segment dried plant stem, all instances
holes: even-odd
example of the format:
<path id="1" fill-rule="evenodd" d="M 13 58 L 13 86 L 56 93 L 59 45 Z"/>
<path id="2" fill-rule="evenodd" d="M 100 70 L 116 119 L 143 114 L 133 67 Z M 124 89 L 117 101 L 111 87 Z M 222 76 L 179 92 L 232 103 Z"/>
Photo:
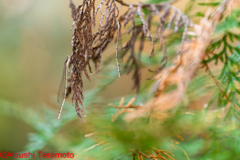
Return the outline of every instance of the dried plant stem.
<path id="1" fill-rule="evenodd" d="M 118 27 L 117 37 L 116 50 L 116 61 L 118 69 L 118 76 L 121 77 L 120 68 L 120 66 L 118 60 L 118 48 L 119 38 L 121 30 L 120 24 L 118 19 L 117 23 Z"/>
<path id="2" fill-rule="evenodd" d="M 99 142 L 101 143 L 98 143 L 84 150 L 85 152 L 90 150 L 98 146 L 103 144 L 103 142 Z"/>

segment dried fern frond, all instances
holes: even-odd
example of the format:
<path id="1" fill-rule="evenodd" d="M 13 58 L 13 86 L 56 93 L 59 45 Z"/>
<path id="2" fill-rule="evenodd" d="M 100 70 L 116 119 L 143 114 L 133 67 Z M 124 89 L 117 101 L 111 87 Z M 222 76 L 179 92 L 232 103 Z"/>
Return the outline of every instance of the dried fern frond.
<path id="1" fill-rule="evenodd" d="M 71 70 L 69 74 L 70 74 L 70 83 L 72 94 L 72 103 L 74 104 L 78 117 L 84 122 L 83 116 L 84 117 L 85 116 L 83 103 L 84 99 L 83 92 L 83 82 L 82 73 L 83 71 L 85 75 L 90 82 L 90 78 L 87 71 L 87 65 L 91 73 L 91 68 L 89 62 L 85 57 L 90 58 L 91 58 L 93 54 L 93 50 L 92 48 L 93 44 L 92 25 L 92 17 L 95 17 L 94 12 L 92 16 L 90 11 L 94 9 L 95 1 L 93 0 L 88 1 L 84 1 L 83 4 L 78 7 L 76 12 L 75 7 L 71 0 L 70 1 L 70 6 L 72 10 L 72 16 L 75 22 L 75 27 L 72 39 L 72 53 L 70 62 L 70 66 Z M 81 109 L 79 105 L 79 103 L 81 105 Z"/>

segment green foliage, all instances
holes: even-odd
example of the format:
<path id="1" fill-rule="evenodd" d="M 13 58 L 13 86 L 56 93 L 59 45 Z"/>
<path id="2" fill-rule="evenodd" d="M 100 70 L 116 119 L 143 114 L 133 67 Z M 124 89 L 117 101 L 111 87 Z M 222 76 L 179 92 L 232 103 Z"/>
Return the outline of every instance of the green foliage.
<path id="1" fill-rule="evenodd" d="M 222 20 L 222 22 L 221 22 L 217 25 L 216 32 L 216 33 L 221 32 L 228 32 L 232 29 L 237 28 L 239 28 L 240 24 L 240 18 L 239 20 L 240 13 L 240 9 L 236 9 L 232 11 L 230 15 Z M 228 38 L 231 38 L 231 42 L 234 37 L 232 36 L 231 36 Z"/>
<path id="2" fill-rule="evenodd" d="M 138 159 L 138 155 L 142 154 L 151 155 L 149 154 L 157 155 L 156 149 L 163 151 L 162 155 L 165 159 L 218 160 L 223 160 L 227 159 L 236 160 L 240 159 L 240 128 L 239 111 L 240 105 L 238 100 L 240 92 L 239 85 L 240 87 L 240 37 L 238 33 L 230 31 L 234 28 L 239 29 L 239 16 L 240 10 L 236 9 L 228 16 L 223 18 L 217 27 L 213 42 L 206 51 L 210 56 L 203 61 L 210 75 L 209 77 L 205 72 L 199 71 L 189 85 L 184 100 L 181 105 L 166 113 L 167 115 L 160 114 L 157 120 L 149 115 L 129 122 L 124 119 L 125 114 L 119 115 L 115 121 L 111 121 L 111 117 L 116 114 L 116 108 L 110 107 L 102 97 L 100 93 L 106 89 L 111 83 L 115 82 L 118 76 L 117 67 L 115 64 L 102 71 L 96 87 L 84 93 L 85 98 L 84 105 L 87 109 L 86 124 L 83 124 L 78 120 L 72 104 L 66 102 L 63 110 L 61 119 L 57 121 L 57 109 L 53 109 L 45 105 L 39 106 L 39 108 L 29 107 L 27 108 L 4 100 L 0 100 L 0 104 L 1 114 L 14 117 L 23 121 L 33 129 L 34 133 L 27 134 L 29 142 L 26 147 L 26 151 L 37 151 L 51 148 L 54 152 L 73 152 L 77 159 L 123 160 Z M 168 36 L 166 41 L 168 50 L 168 66 L 173 64 L 172 59 L 176 57 L 176 46 L 181 43 L 181 34 L 175 33 Z M 150 80 L 144 83 L 133 105 L 140 105 L 146 103 L 153 95 L 152 87 L 154 82 Z M 158 51 L 150 60 L 148 54 L 141 54 L 141 66 L 147 68 L 154 67 L 159 65 L 159 59 L 163 58 L 162 51 Z M 200 108 L 189 110 L 192 106 L 191 102 L 200 103 L 198 100 L 209 94 L 213 94 L 210 100 L 203 100 L 207 104 Z M 129 93 L 128 95 L 124 95 L 125 99 L 123 106 L 125 106 L 135 94 Z M 218 6 L 219 2 L 212 2 L 210 3 L 199 3 L 200 6 Z M 119 102 L 120 97 L 115 99 L 107 100 L 117 106 Z M 214 64 L 220 66 L 219 75 L 214 69 Z M 136 16 L 136 25 L 142 23 L 138 16 Z M 148 3 L 157 3 L 162 2 L 161 0 L 148 1 Z M 203 16 L 202 12 L 198 12 L 197 16 Z M 149 14 L 145 10 L 144 14 Z"/>
<path id="3" fill-rule="evenodd" d="M 207 3 L 198 3 L 198 5 L 203 6 L 214 6 L 212 7 L 217 6 L 221 3 L 219 2 L 211 2 Z"/>
<path id="4" fill-rule="evenodd" d="M 203 17 L 204 17 L 204 14 L 200 12 L 198 12 L 197 11 L 196 16 Z"/>
<path id="5" fill-rule="evenodd" d="M 145 4 L 155 4 L 168 1 L 169 0 L 150 0 L 145 2 L 147 3 Z"/>
<path id="6" fill-rule="evenodd" d="M 239 87 L 240 81 L 239 73 L 240 65 L 240 44 L 236 45 L 234 44 L 239 43 L 240 37 L 238 33 L 230 32 L 234 28 L 239 28 L 239 22 L 236 18 L 240 13 L 240 9 L 236 9 L 227 17 L 220 22 L 216 30 L 216 34 L 223 33 L 223 35 L 214 42 L 211 45 L 207 51 L 208 53 L 212 54 L 210 58 L 207 59 L 202 63 L 207 64 L 211 62 L 215 62 L 215 65 L 219 64 L 219 60 L 223 65 L 220 75 L 217 78 L 219 82 L 218 86 L 219 91 L 215 92 L 210 102 L 212 104 L 217 97 L 218 99 L 218 107 L 222 107 L 226 106 L 231 101 L 231 106 L 225 119 L 229 119 L 238 115 L 238 109 L 240 105 L 237 98 L 240 93 Z"/>

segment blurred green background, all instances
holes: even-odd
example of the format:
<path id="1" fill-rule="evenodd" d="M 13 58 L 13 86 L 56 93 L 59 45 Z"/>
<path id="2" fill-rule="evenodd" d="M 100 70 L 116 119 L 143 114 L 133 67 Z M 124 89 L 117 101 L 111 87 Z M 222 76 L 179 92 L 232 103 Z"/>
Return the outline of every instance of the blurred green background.
<path id="1" fill-rule="evenodd" d="M 70 11 L 68 7 L 68 1 L 64 1 L 50 0 L 52 1 L 44 0 L 39 1 L 25 0 L 0 0 L 0 62 L 1 66 L 0 93 L 0 98 L 9 101 L 28 107 L 38 107 L 38 104 L 46 103 L 56 108 L 58 104 L 49 102 L 49 97 L 56 94 L 62 73 L 63 63 L 65 61 L 66 55 L 71 53 L 71 34 L 70 29 L 72 21 L 70 17 Z M 14 118 L 6 117 L 1 114 L 0 119 L 1 132 L 0 130 L 0 150 L 23 151 L 27 141 L 27 133 L 32 131 L 29 127 L 21 121 Z"/>
<path id="2" fill-rule="evenodd" d="M 101 102 L 105 105 L 117 97 L 114 101 L 119 103 L 121 95 L 126 97 L 131 92 L 131 97 L 127 97 L 125 103 L 136 94 L 131 90 L 133 83 L 130 76 L 124 75 L 120 78 L 117 77 L 117 70 L 113 68 L 114 72 L 116 81 L 110 85 L 100 94 L 92 99 L 90 97 L 96 93 L 90 89 L 99 87 L 99 79 L 105 77 L 100 74 L 92 74 L 90 83 L 85 77 L 84 82 L 84 93 L 87 105 L 93 102 L 91 107 L 98 111 L 89 114 L 91 118 L 88 125 L 82 124 L 78 119 L 73 107 L 70 103 L 69 97 L 62 113 L 61 120 L 57 120 L 58 111 L 60 106 L 57 102 L 57 97 L 58 89 L 62 76 L 62 72 L 67 55 L 71 55 L 71 47 L 72 31 L 70 31 L 72 23 L 71 12 L 69 7 L 69 0 L 62 1 L 56 0 L 0 0 L 0 104 L 0 108 L 9 107 L 14 109 L 0 111 L 0 118 L 0 151 L 12 151 L 19 152 L 28 149 L 42 149 L 48 152 L 62 151 L 66 148 L 76 153 L 96 143 L 83 137 L 95 127 L 100 130 L 107 126 L 100 126 L 103 124 L 112 125 L 121 130 L 125 124 L 121 122 L 112 124 L 109 117 L 117 111 L 114 109 L 110 110 L 106 119 L 97 117 L 99 107 L 97 103 Z M 191 156 L 201 157 L 200 148 L 205 146 L 204 142 L 205 134 L 201 136 L 197 135 L 204 126 L 197 123 L 201 116 L 201 112 L 194 122 L 192 115 L 185 115 L 184 119 L 181 124 L 176 128 L 187 132 L 193 123 L 195 127 L 185 135 L 186 141 L 181 144 Z M 194 109 L 202 109 L 204 104 L 208 103 L 210 97 L 207 88 L 201 87 L 211 79 L 201 74 L 196 80 L 198 85 L 189 87 L 192 95 L 194 90 L 199 101 L 194 101 L 189 108 Z M 123 136 L 124 138 L 119 144 L 123 143 L 127 145 L 130 144 L 133 137 L 126 139 L 128 132 L 120 133 L 119 137 Z M 192 5 L 186 5 L 188 1 L 180 1 L 176 5 L 179 9 L 184 10 Z M 142 83 L 147 82 L 146 79 L 152 76 L 146 69 L 142 73 Z M 115 52 L 115 46 L 111 46 L 104 54 L 104 60 L 111 54 Z M 170 46 L 168 51 L 176 49 L 176 44 L 181 41 L 179 34 L 179 40 Z M 138 132 L 143 130 L 147 132 L 145 128 L 138 124 L 133 126 L 141 126 L 136 132 L 140 135 L 145 135 Z M 162 128 L 158 129 L 149 127 L 158 134 Z M 149 55 L 145 54 L 145 59 L 150 65 Z M 108 72 L 109 76 L 105 83 L 111 82 L 110 78 L 112 73 Z M 158 64 L 160 54 L 157 54 L 155 64 Z M 76 6 L 83 1 L 78 0 L 74 0 Z M 152 97 L 153 91 L 149 93 L 141 93 Z M 199 17 L 193 16 L 193 20 L 199 20 Z M 139 99 L 145 102 L 141 94 Z M 116 67 L 115 60 L 111 67 Z M 214 86 L 212 81 L 210 81 L 210 87 Z M 106 153 L 98 150 L 103 156 Z M 172 131 L 170 126 L 164 127 Z M 199 7 L 198 10 L 204 10 L 204 8 Z M 198 11 L 193 9 L 194 15 Z M 8 114 L 11 116 L 6 116 L 8 112 L 15 112 Z M 111 154 L 117 155 L 114 150 Z M 151 89 L 150 85 L 146 84 L 146 86 Z M 186 125 L 189 124 L 184 122 L 191 122 L 191 125 Z M 149 140 L 144 137 L 144 142 Z M 181 152 L 182 157 L 187 158 Z M 158 142 L 153 139 L 152 143 Z M 118 131 L 113 130 L 114 133 L 118 133 Z M 132 2 L 139 2 L 137 0 L 131 1 Z M 17 115 L 21 112 L 21 116 Z M 99 97 L 103 99 L 98 100 Z M 191 132 L 193 135 L 189 136 Z"/>
<path id="3" fill-rule="evenodd" d="M 66 57 L 71 54 L 71 43 L 72 31 L 70 31 L 72 23 L 71 12 L 69 7 L 69 1 L 50 0 L 0 0 L 0 68 L 1 72 L 0 87 L 0 99 L 8 101 L 14 104 L 18 104 L 24 107 L 32 107 L 37 112 L 42 104 L 46 104 L 56 110 L 56 118 L 58 113 L 59 105 L 55 99 L 57 94 Z M 8 117 L 4 115 L 0 114 L 0 150 L 23 151 L 27 141 L 27 134 L 32 131 L 24 122 L 13 117 Z M 123 76 L 103 92 L 100 96 L 107 98 L 112 98 L 120 96 L 130 92 L 132 87 L 131 76 Z M 84 91 L 93 88 L 97 81 L 99 75 L 91 75 L 92 82 L 84 81 Z M 82 1 L 74 0 L 77 6 Z M 110 46 L 109 54 L 113 51 Z M 147 78 L 147 75 L 143 74 L 143 77 Z M 107 52 L 105 57 L 109 57 Z"/>

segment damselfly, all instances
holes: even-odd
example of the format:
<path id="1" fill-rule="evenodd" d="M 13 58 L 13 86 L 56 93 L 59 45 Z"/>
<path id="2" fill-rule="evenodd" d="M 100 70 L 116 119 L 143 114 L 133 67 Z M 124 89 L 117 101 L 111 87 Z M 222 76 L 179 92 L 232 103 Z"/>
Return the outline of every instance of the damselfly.
<path id="1" fill-rule="evenodd" d="M 64 67 L 61 81 L 58 93 L 58 97 L 57 99 L 58 101 L 61 105 L 60 110 L 58 115 L 58 119 L 60 119 L 61 114 L 64 103 L 66 98 L 67 92 L 67 81 L 68 69 L 70 61 L 70 56 L 67 56 L 67 59 L 66 59 Z"/>

